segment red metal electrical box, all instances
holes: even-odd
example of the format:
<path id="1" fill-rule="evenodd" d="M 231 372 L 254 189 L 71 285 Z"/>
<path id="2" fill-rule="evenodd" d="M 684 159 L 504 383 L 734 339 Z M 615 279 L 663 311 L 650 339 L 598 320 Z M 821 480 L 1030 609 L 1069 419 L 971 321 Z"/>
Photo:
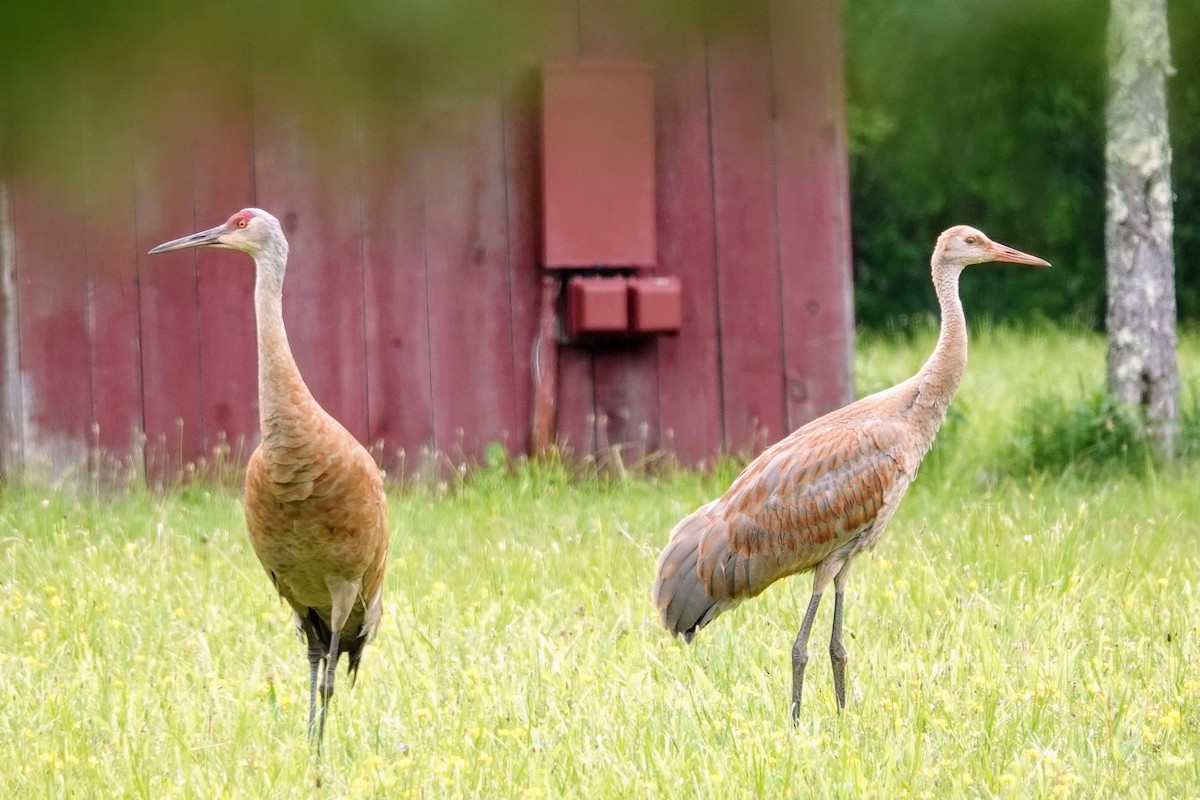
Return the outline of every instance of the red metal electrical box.
<path id="1" fill-rule="evenodd" d="M 542 146 L 544 263 L 545 268 L 652 267 L 657 255 L 656 222 L 654 91 L 652 66 L 643 63 L 608 61 L 584 61 L 544 66 Z"/>
<path id="2" fill-rule="evenodd" d="M 628 302 L 628 280 L 621 277 L 583 277 L 577 276 L 570 279 L 567 286 L 567 330 L 572 337 L 588 334 L 603 333 L 623 333 L 629 328 Z"/>
<path id="3" fill-rule="evenodd" d="M 680 330 L 682 323 L 682 300 L 680 279 L 676 277 L 647 277 L 630 279 L 628 285 L 629 330 L 635 333 L 674 333 Z"/>

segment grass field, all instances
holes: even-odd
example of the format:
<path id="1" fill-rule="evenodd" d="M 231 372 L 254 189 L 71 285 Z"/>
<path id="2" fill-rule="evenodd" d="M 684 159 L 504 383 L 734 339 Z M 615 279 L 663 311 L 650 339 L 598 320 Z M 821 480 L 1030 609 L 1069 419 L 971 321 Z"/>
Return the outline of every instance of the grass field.
<path id="1" fill-rule="evenodd" d="M 788 722 L 789 650 L 810 590 L 807 576 L 783 583 L 720 618 L 687 647 L 660 631 L 648 597 L 655 557 L 674 521 L 724 488 L 736 466 L 611 480 L 575 477 L 556 465 L 485 471 L 460 485 L 405 487 L 392 492 L 393 539 L 383 627 L 353 690 L 343 679 L 331 713 L 324 758 L 315 764 L 305 738 L 308 665 L 285 612 L 247 544 L 236 493 L 192 487 L 165 494 L 136 492 L 103 498 L 77 493 L 8 489 L 0 509 L 0 797 L 783 797 L 1200 797 L 1200 559 L 1198 467 L 1187 463 L 1126 475 L 1118 472 L 1010 477 L 995 467 L 1031 397 L 1049 392 L 1078 398 L 1102 380 L 1104 343 L 1092 334 L 979 330 L 951 425 L 876 552 L 857 561 L 847 594 L 849 706 L 839 718 L 824 650 L 832 604 L 821 608 L 799 726 Z M 910 375 L 933 345 L 933 331 L 860 341 L 857 382 L 864 393 Z M 1181 349 L 1185 376 L 1200 368 L 1200 338 L 1187 336 Z"/>

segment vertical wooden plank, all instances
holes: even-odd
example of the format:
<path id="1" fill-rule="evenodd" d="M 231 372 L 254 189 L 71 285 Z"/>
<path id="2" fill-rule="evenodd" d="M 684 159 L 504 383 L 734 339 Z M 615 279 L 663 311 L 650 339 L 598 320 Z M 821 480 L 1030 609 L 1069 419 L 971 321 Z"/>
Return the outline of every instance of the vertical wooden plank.
<path id="1" fill-rule="evenodd" d="M 227 443 L 231 457 L 244 463 L 258 440 L 256 332 L 253 299 L 256 267 L 246 254 L 211 248 L 199 256 L 198 283 L 201 391 L 202 453 L 210 459 L 221 442 Z M 254 167 L 250 94 L 246 92 L 217 106 L 197 121 L 195 137 L 195 217 L 198 230 L 216 226 L 242 208 L 254 205 Z"/>
<path id="2" fill-rule="evenodd" d="M 256 193 L 260 206 L 280 219 L 291 248 L 284 290 L 284 315 L 292 350 L 304 378 L 317 401 L 363 443 L 369 441 L 364 343 L 363 277 L 360 245 L 361 219 L 356 171 L 357 159 L 356 123 L 352 114 L 330 122 L 321 136 L 307 130 L 303 135 L 293 120 L 272 108 L 256 95 L 254 128 L 256 145 L 255 173 Z"/>
<path id="3" fill-rule="evenodd" d="M 420 467 L 421 453 L 433 446 L 433 405 L 424 232 L 425 224 L 423 157 L 418 120 L 420 98 L 412 96 L 407 107 L 397 108 L 392 118 L 377 114 L 363 131 L 361 175 L 362 192 L 367 394 L 370 443 L 378 448 L 385 465 L 410 472 Z"/>
<path id="4" fill-rule="evenodd" d="M 16 287 L 18 300 L 19 364 L 24 402 L 24 463 L 26 474 L 36 478 L 59 477 L 68 472 L 85 470 L 91 419 L 89 348 L 87 338 L 84 224 L 81 204 L 49 195 L 43 189 L 23 180 L 12 184 Z"/>
<path id="5" fill-rule="evenodd" d="M 542 250 L 539 235 L 541 227 L 540 176 L 540 90 L 539 70 L 541 59 L 531 53 L 512 57 L 506 76 L 503 98 L 505 160 L 506 224 L 508 232 L 508 264 L 512 321 L 513 361 L 514 435 L 510 448 L 516 451 L 525 449 L 530 439 L 533 410 L 532 380 L 534 340 L 537 322 L 540 279 L 538 257 Z"/>
<path id="6" fill-rule="evenodd" d="M 478 458 L 491 440 L 513 447 L 516 428 L 514 397 L 514 368 L 508 256 L 502 104 L 496 94 L 483 91 L 460 96 L 444 95 L 431 103 L 425 159 L 426 189 L 426 237 L 431 327 L 435 439 L 452 461 Z"/>
<path id="7" fill-rule="evenodd" d="M 593 372 L 597 434 L 596 447 L 602 456 L 607 448 L 618 447 L 626 463 L 634 463 L 661 447 L 661 421 L 659 409 L 658 368 L 658 341 L 652 339 L 596 349 L 593 354 Z M 644 45 L 630 28 L 630 19 L 622 17 L 622 7 L 602 0 L 580 0 L 580 58 L 641 59 Z"/>
<path id="8" fill-rule="evenodd" d="M 789 427 L 795 427 L 851 400 L 852 392 L 853 321 L 848 196 L 842 80 L 841 25 L 837 0 L 770 0 L 772 69 L 776 108 L 776 143 L 787 406 Z"/>
<path id="9" fill-rule="evenodd" d="M 89 345 L 92 365 L 91 382 L 91 418 L 95 425 L 92 442 L 99 450 L 99 467 L 102 477 L 116 477 L 105 473 L 114 468 L 142 470 L 142 387 L 138 292 L 135 198 L 135 157 L 130 142 L 128 150 L 107 154 L 121 163 L 109 165 L 109 175 L 124 175 L 123 179 L 93 179 L 89 181 L 86 229 L 87 247 L 86 270 L 89 295 Z"/>
<path id="10" fill-rule="evenodd" d="M 0 179 L 0 359 L 0 448 L 0 477 L 18 477 L 24 470 L 23 401 L 19 363 L 19 326 L 16 265 L 16 244 L 13 220 L 13 193 L 11 183 L 5 179 Z"/>
<path id="11" fill-rule="evenodd" d="M 558 398 L 556 414 L 557 439 L 561 447 L 578 459 L 589 457 L 597 451 L 596 418 L 597 412 L 592 350 L 574 345 L 566 345 L 558 349 Z"/>
<path id="12" fill-rule="evenodd" d="M 554 424 L 556 414 L 558 384 L 557 365 L 559 345 L 558 336 L 558 323 L 556 303 L 560 284 L 557 277 L 548 274 L 542 276 L 538 300 L 537 323 L 528 361 L 532 390 L 529 394 L 530 402 L 530 427 L 527 450 L 530 455 L 541 456 L 548 454 L 556 444 Z M 519 382 L 521 377 L 519 370 L 516 376 Z"/>
<path id="13" fill-rule="evenodd" d="M 726 446 L 736 452 L 754 452 L 785 433 L 783 401 L 781 308 L 776 221 L 775 170 L 772 127 L 771 70 L 765 0 L 753 0 L 743 5 L 744 16 L 737 27 L 725 29 L 709 43 L 708 60 L 711 113 L 722 376 Z"/>
<path id="14" fill-rule="evenodd" d="M 697 30 L 693 42 L 668 53 L 658 64 L 658 183 L 659 273 L 681 278 L 684 309 L 683 325 L 679 335 L 660 338 L 658 347 L 659 393 L 664 444 L 683 465 L 692 465 L 717 454 L 722 448 L 721 392 L 718 341 L 712 170 L 708 118 L 707 79 L 703 35 Z"/>
<path id="15" fill-rule="evenodd" d="M 659 451 L 661 444 L 661 427 L 658 403 L 657 344 L 655 339 L 634 340 L 618 347 L 600 347 L 595 350 L 593 375 L 596 401 L 596 448 L 600 457 L 616 457 L 611 448 L 617 448 L 624 464 L 634 464 Z"/>
<path id="16" fill-rule="evenodd" d="M 163 115 L 160 127 L 152 123 L 147 128 L 159 127 L 152 142 L 141 149 L 136 169 L 136 264 L 138 277 L 143 416 L 146 440 L 146 470 L 150 481 L 174 480 L 186 464 L 199 457 L 202 428 L 197 276 L 197 260 L 203 256 L 195 249 L 148 256 L 148 250 L 160 243 L 201 229 L 194 215 L 192 115 L 180 107 L 175 114 Z"/>

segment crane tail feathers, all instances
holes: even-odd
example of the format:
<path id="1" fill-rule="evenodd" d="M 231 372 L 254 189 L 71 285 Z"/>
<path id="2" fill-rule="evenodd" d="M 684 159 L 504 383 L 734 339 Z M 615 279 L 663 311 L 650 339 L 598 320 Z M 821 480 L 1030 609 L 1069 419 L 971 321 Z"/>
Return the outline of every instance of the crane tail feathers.
<path id="1" fill-rule="evenodd" d="M 382 585 L 375 593 L 367 605 L 363 623 L 359 628 L 358 633 L 348 644 L 346 649 L 351 687 L 355 685 L 358 671 L 364 649 L 366 645 L 372 642 L 377 634 L 382 614 Z"/>
<path id="2" fill-rule="evenodd" d="M 728 549 L 727 527 L 720 518 L 711 513 L 714 503 L 709 503 L 678 523 L 658 560 L 652 594 L 653 601 L 659 612 L 661 625 L 672 633 L 690 643 L 697 632 L 722 612 L 736 605 L 738 601 L 726 592 L 726 581 L 720 580 L 704 579 L 704 566 L 714 564 L 712 550 Z"/>
<path id="3" fill-rule="evenodd" d="M 360 663 L 367 640 L 363 637 L 354 637 L 347 645 L 345 651 L 348 658 L 348 671 L 351 689 L 355 686 Z"/>

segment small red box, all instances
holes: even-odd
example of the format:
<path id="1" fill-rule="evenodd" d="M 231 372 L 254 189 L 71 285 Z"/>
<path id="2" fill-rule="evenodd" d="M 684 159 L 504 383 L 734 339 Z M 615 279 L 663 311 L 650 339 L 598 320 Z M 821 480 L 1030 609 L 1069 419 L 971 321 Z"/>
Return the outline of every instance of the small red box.
<path id="1" fill-rule="evenodd" d="M 628 303 L 628 280 L 620 277 L 577 277 L 570 278 L 567 288 L 567 326 L 569 334 L 574 337 L 582 334 L 626 332 L 629 324 Z"/>
<path id="2" fill-rule="evenodd" d="M 675 333 L 680 330 L 682 323 L 682 301 L 680 280 L 676 277 L 647 277 L 630 279 L 628 283 L 629 304 L 629 329 L 636 333 Z"/>

